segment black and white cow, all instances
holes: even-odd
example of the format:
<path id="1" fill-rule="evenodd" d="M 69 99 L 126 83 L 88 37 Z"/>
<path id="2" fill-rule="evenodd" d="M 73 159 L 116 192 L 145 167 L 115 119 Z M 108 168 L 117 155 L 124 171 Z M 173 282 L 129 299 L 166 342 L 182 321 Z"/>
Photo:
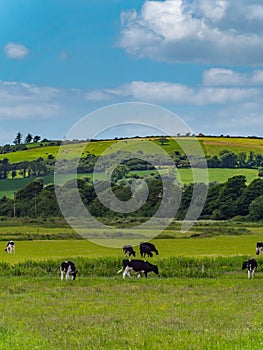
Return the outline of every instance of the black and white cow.
<path id="1" fill-rule="evenodd" d="M 5 249 L 6 252 L 12 254 L 10 253 L 15 253 L 15 245 L 14 241 L 8 241 Z"/>
<path id="2" fill-rule="evenodd" d="M 67 281 L 71 275 L 71 279 L 74 280 L 76 279 L 76 275 L 78 271 L 77 272 L 75 264 L 71 261 L 66 261 L 62 262 L 60 267 L 61 277 L 61 282 L 64 278 L 64 275 Z"/>
<path id="3" fill-rule="evenodd" d="M 261 251 L 263 254 L 263 242 L 262 241 L 258 241 L 256 245 L 256 255 L 259 255 Z"/>
<path id="4" fill-rule="evenodd" d="M 243 270 L 247 269 L 248 273 L 248 279 L 253 278 L 254 278 L 254 274 L 256 269 L 258 265 L 257 266 L 257 262 L 254 258 L 250 258 L 250 259 L 247 260 L 249 261 L 244 261 L 242 265 L 242 270 Z"/>
<path id="5" fill-rule="evenodd" d="M 140 251 L 141 257 L 146 257 L 147 254 L 149 256 L 147 257 L 152 257 L 153 255 L 154 254 L 151 252 L 155 252 L 157 256 L 159 253 L 154 244 L 147 242 L 141 242 L 140 245 Z"/>
<path id="6" fill-rule="evenodd" d="M 143 274 L 144 274 L 147 279 L 147 277 L 149 272 L 153 272 L 158 275 L 159 273 L 158 266 L 152 264 L 148 262 L 141 260 L 134 259 L 130 261 L 125 259 L 122 263 L 122 268 L 116 273 L 121 273 L 123 270 L 123 280 L 127 274 L 129 278 L 130 276 L 131 278 L 130 271 L 133 271 L 137 273 L 138 273 L 138 279 L 142 273 Z"/>
<path id="7" fill-rule="evenodd" d="M 129 257 L 130 258 L 132 254 L 135 258 L 136 253 L 131 245 L 125 245 L 123 246 L 124 258 L 127 254 Z"/>

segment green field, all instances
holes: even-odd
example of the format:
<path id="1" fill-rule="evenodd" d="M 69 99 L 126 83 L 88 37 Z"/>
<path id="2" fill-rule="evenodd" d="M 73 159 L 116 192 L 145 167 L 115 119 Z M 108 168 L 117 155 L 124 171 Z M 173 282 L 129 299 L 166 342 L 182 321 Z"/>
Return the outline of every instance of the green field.
<path id="1" fill-rule="evenodd" d="M 62 157 L 65 153 L 65 158 L 70 159 L 86 155 L 89 152 L 98 156 L 107 150 L 108 153 L 115 152 L 118 148 L 123 150 L 124 149 L 136 152 L 141 149 L 141 145 L 143 142 L 143 151 L 145 154 L 149 154 L 153 151 L 153 147 L 147 145 L 146 141 L 150 141 L 162 148 L 169 154 L 175 151 L 182 151 L 176 140 L 180 142 L 192 142 L 193 138 L 189 137 L 169 138 L 168 136 L 168 142 L 163 145 L 161 145 L 158 137 L 153 137 L 149 138 L 145 138 L 122 140 L 98 140 L 94 142 L 80 142 L 65 144 L 61 147 Z M 263 139 L 258 138 L 232 137 L 197 137 L 196 139 L 198 140 L 205 154 L 211 156 L 218 155 L 220 151 L 227 149 L 236 153 L 244 152 L 248 155 L 252 151 L 258 154 L 263 154 Z M 61 146 L 52 146 L 46 145 L 42 147 L 36 144 L 32 145 L 28 144 L 28 149 L 23 151 L 0 154 L 0 161 L 4 158 L 8 158 L 10 163 L 20 162 L 25 160 L 30 161 L 35 160 L 41 157 L 45 159 L 50 155 L 56 156 Z"/>
<path id="2" fill-rule="evenodd" d="M 201 222 L 194 226 L 191 232 L 183 234 L 178 231 L 179 223 L 175 223 L 164 234 L 175 238 L 157 238 L 152 241 L 159 250 L 159 255 L 149 259 L 159 266 L 159 275 L 150 274 L 148 279 L 135 277 L 123 280 L 121 274 L 117 275 L 123 256 L 122 249 L 105 247 L 103 239 L 100 245 L 81 239 L 65 239 L 73 233 L 69 227 L 52 224 L 34 223 L 30 225 L 24 220 L 0 222 L 0 299 L 1 316 L 0 327 L 0 350 L 31 350 L 35 349 L 50 350 L 94 349 L 117 350 L 150 350 L 154 349 L 199 350 L 221 349 L 226 350 L 261 350 L 263 320 L 260 305 L 262 300 L 263 256 L 258 257 L 258 268 L 254 280 L 248 280 L 246 271 L 241 270 L 242 261 L 255 254 L 255 242 L 262 239 L 262 225 L 253 223 Z M 60 281 L 59 266 L 64 259 L 71 259 L 77 264 L 78 274 L 76 281 Z M 17 237 L 15 254 L 4 253 L 6 239 Z M 194 233 L 207 234 L 213 232 L 212 236 L 191 238 Z M 31 234 L 34 239 L 18 239 Z M 63 239 L 49 239 L 57 235 L 62 235 Z M 136 245 L 135 250 L 139 258 L 139 250 Z M 206 267 L 202 273 L 202 266 Z"/>
<path id="3" fill-rule="evenodd" d="M 89 258 L 105 257 L 122 257 L 122 250 L 119 248 L 113 248 L 104 246 L 105 242 L 102 238 L 101 245 L 93 243 L 87 240 L 40 240 L 16 241 L 16 254 L 6 254 L 4 251 L 6 241 L 0 242 L 0 252 L 0 262 L 16 263 L 28 260 L 42 260 L 54 258 L 61 259 L 75 258 L 81 256 Z M 172 256 L 183 256 L 202 257 L 207 256 L 211 257 L 220 256 L 251 255 L 255 255 L 255 242 L 262 239 L 262 234 L 252 234 L 250 235 L 243 235 L 238 237 L 229 235 L 221 236 L 217 236 L 209 238 L 202 238 L 188 239 L 184 238 L 168 239 L 156 239 L 152 241 L 157 245 L 160 252 L 160 256 L 154 256 L 153 261 L 158 263 L 158 260 Z M 135 247 L 138 258 L 139 256 L 139 248 Z M 128 243 L 132 243 L 129 239 Z"/>
<path id="4" fill-rule="evenodd" d="M 181 278 L 165 279 L 153 277 L 148 279 L 122 280 L 118 277 L 106 278 L 82 278 L 72 282 L 60 282 L 58 278 L 25 278 L 17 277 L 1 278 L 0 292 L 2 317 L 0 323 L 0 348 L 4 350 L 55 350 L 101 349 L 110 350 L 154 350 L 206 350 L 210 349 L 235 350 L 262 350 L 262 311 L 259 306 L 262 299 L 262 277 L 249 282 L 242 274 L 235 276 L 228 276 L 217 279 L 203 279 Z"/>

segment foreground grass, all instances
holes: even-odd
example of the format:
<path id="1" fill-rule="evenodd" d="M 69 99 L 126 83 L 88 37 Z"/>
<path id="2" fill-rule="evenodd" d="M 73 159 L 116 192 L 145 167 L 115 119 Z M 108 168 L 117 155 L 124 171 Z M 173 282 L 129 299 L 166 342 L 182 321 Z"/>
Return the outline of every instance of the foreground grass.
<path id="1" fill-rule="evenodd" d="M 135 349 L 175 349 L 179 350 L 234 349 L 258 350 L 263 348 L 262 334 L 263 320 L 260 306 L 262 299 L 261 276 L 257 276 L 254 280 L 247 281 L 246 275 L 237 274 L 216 279 L 187 279 L 176 278 L 168 279 L 151 276 L 148 280 L 144 279 L 122 280 L 121 276 L 109 278 L 80 278 L 75 281 L 62 282 L 57 278 L 36 278 L 2 277 L 0 287 L 1 312 L 2 316 L 0 323 L 0 349 L 27 350 L 35 349 L 50 350 L 104 349 L 108 350 Z"/>

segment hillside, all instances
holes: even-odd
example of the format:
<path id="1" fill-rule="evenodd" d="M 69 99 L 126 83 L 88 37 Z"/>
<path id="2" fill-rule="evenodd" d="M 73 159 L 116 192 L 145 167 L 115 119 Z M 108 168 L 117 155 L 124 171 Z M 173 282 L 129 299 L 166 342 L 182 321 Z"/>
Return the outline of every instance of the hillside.
<path id="1" fill-rule="evenodd" d="M 152 160 L 153 152 L 152 142 L 170 155 L 174 155 L 178 152 L 183 155 L 184 153 L 174 138 L 166 138 L 162 144 L 160 137 L 147 137 L 145 138 L 102 140 L 96 140 L 89 142 L 82 142 L 78 141 L 65 143 L 60 147 L 61 141 L 52 141 L 44 143 L 33 143 L 22 146 L 26 149 L 0 154 L 0 164 L 4 159 L 8 159 L 8 163 L 12 165 L 4 176 L 3 164 L 1 169 L 2 173 L 0 181 L 0 197 L 6 196 L 12 198 L 16 192 L 38 177 L 42 178 L 45 185 L 53 184 L 53 169 L 58 152 L 60 152 L 60 158 L 64 158 L 70 160 L 81 156 L 82 159 L 90 155 L 94 155 L 95 159 L 104 153 L 110 154 L 122 150 L 135 153 L 135 154 L 142 153 Z M 263 139 L 257 138 L 233 137 L 216 137 L 198 136 L 198 140 L 207 158 L 218 157 L 223 150 L 231 151 L 238 155 L 243 153 L 248 160 L 250 153 L 263 156 Z M 258 170 L 259 166 L 223 167 L 218 166 L 209 166 L 209 181 L 214 182 L 223 183 L 229 178 L 236 175 L 245 175 L 248 184 L 258 177 Z M 193 177 L 191 168 L 179 164 L 177 166 L 181 184 L 187 184 L 193 182 Z M 23 171 L 24 163 L 36 162 L 36 164 L 40 164 L 39 159 L 44 159 L 46 170 L 38 173 L 34 172 L 34 164 L 27 165 L 31 170 Z M 137 169 L 130 172 L 131 175 L 147 176 L 153 170 Z M 61 184 L 64 184 L 70 177 L 67 171 L 60 175 L 61 179 Z M 193 137 L 180 136 L 179 140 L 185 143 L 193 141 Z M 80 171 L 79 176 L 87 176 L 92 177 L 91 170 Z M 160 171 L 165 172 L 169 168 L 165 164 Z M 100 179 L 103 179 L 104 173 L 103 169 L 101 174 L 99 174 Z M 197 169 L 198 173 L 202 175 L 203 169 Z M 161 157 L 156 164 L 161 165 Z M 106 167 L 110 164 L 106 162 Z"/>
<path id="2" fill-rule="evenodd" d="M 107 148 L 107 152 L 111 152 L 111 147 L 119 141 L 121 149 L 128 140 L 133 140 L 131 139 L 123 140 L 100 140 L 89 142 L 77 142 L 65 144 L 62 146 L 46 144 L 41 146 L 40 143 L 32 145 L 26 145 L 28 149 L 14 152 L 0 154 L 0 160 L 8 158 L 9 162 L 13 163 L 36 160 L 40 157 L 46 159 L 50 156 L 56 157 L 60 147 L 62 147 L 65 154 L 65 158 L 70 159 L 78 157 L 80 152 L 84 149 L 82 156 L 85 156 L 88 152 L 97 156 L 102 154 Z M 243 152 L 248 155 L 251 152 L 263 155 L 263 139 L 259 138 L 231 137 L 211 137 L 201 136 L 197 138 L 206 156 L 211 156 L 219 155 L 220 151 L 227 149 L 237 154 Z M 150 137 L 148 138 L 141 138 L 133 139 L 138 141 L 152 141 L 156 144 L 161 147 L 169 154 L 178 151 L 183 152 L 173 138 L 167 138 L 168 142 L 163 145 L 160 142 L 160 137 Z M 182 136 L 178 139 L 186 141 L 193 139 L 190 137 L 186 137 Z M 139 147 L 137 142 L 137 146 L 133 146 L 129 148 L 132 151 L 137 151 Z M 144 144 L 143 150 L 145 153 L 150 152 L 152 148 L 147 149 Z"/>

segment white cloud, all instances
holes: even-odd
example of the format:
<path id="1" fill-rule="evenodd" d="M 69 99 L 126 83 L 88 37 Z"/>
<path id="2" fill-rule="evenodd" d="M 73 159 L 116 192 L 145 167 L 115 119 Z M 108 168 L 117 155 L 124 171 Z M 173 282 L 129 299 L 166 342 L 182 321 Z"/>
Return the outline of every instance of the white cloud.
<path id="1" fill-rule="evenodd" d="M 49 118 L 53 116 L 58 115 L 62 108 L 61 100 L 66 92 L 52 87 L 38 86 L 25 83 L 0 81 L 0 120 L 9 119 L 24 119 Z"/>
<path id="2" fill-rule="evenodd" d="M 133 82 L 120 86 L 116 88 L 99 91 L 98 90 L 89 93 L 89 100 L 94 96 L 94 100 L 100 100 L 119 99 L 145 101 L 155 103 L 162 103 L 190 105 L 226 104 L 233 102 L 237 103 L 238 101 L 243 102 L 247 100 L 251 101 L 261 99 L 263 94 L 262 90 L 259 88 L 220 87 L 210 87 L 202 86 L 198 88 L 192 88 L 181 84 L 162 82 L 155 82 L 133 81 Z"/>
<path id="3" fill-rule="evenodd" d="M 17 43 L 10 42 L 6 44 L 4 48 L 4 52 L 7 57 L 13 59 L 22 59 L 28 56 L 29 52 L 28 48 L 21 44 Z"/>
<path id="4" fill-rule="evenodd" d="M 167 0 L 165 1 L 145 1 L 139 14 L 135 10 L 121 13 L 121 21 L 122 25 L 119 44 L 131 54 L 159 61 L 180 62 L 194 62 L 215 64 L 248 65 L 259 65 L 263 63 L 263 6 L 260 0 L 255 0 L 251 3 L 245 0 L 234 1 L 216 0 Z"/>
<path id="5" fill-rule="evenodd" d="M 231 69 L 219 68 L 214 68 L 204 71 L 203 76 L 203 84 L 211 86 L 254 86 L 263 84 L 263 70 L 254 70 L 253 72 L 245 73 L 238 72 Z"/>

